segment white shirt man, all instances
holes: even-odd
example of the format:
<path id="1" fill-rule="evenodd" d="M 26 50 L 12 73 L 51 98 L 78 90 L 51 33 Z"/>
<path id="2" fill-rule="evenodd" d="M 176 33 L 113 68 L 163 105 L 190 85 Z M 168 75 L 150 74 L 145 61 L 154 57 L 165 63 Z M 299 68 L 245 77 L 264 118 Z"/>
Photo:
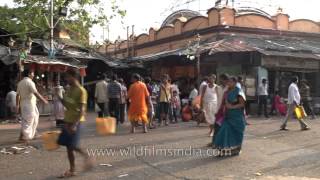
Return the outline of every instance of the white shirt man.
<path id="1" fill-rule="evenodd" d="M 264 114 L 266 118 L 269 118 L 267 110 L 268 98 L 268 86 L 267 79 L 263 78 L 265 79 L 262 79 L 262 83 L 259 85 L 258 92 L 259 105 L 258 106 L 258 116 L 261 116 L 262 110 L 262 109 L 264 110 Z"/>
<path id="2" fill-rule="evenodd" d="M 96 85 L 95 92 L 95 96 L 96 102 L 100 109 L 100 111 L 98 113 L 99 117 L 104 117 L 106 113 L 107 112 L 105 112 L 107 108 L 106 108 L 108 100 L 108 83 L 103 79 L 104 80 L 100 80 Z"/>
<path id="3" fill-rule="evenodd" d="M 196 98 L 198 95 L 198 90 L 194 87 L 192 91 L 190 92 L 189 96 L 189 100 L 192 102 L 194 98 Z"/>
<path id="4" fill-rule="evenodd" d="M 25 76 L 23 80 L 22 80 L 18 83 L 17 94 L 17 106 L 20 110 L 22 121 L 21 125 L 22 129 L 21 133 L 20 140 L 25 140 L 25 141 L 33 139 L 35 137 L 39 119 L 39 114 L 38 109 L 36 104 L 37 100 L 37 97 L 42 100 L 45 104 L 48 104 L 47 100 L 44 99 L 38 92 L 36 88 L 35 83 L 31 80 L 34 76 L 34 72 L 28 72 L 26 69 L 24 73 Z"/>
<path id="5" fill-rule="evenodd" d="M 107 90 L 108 85 L 106 81 L 104 80 L 99 81 L 96 85 L 95 93 L 95 97 L 97 101 L 97 103 L 106 103 L 108 100 L 108 88 Z"/>
<path id="6" fill-rule="evenodd" d="M 207 80 L 205 80 L 201 82 L 199 89 L 199 96 L 201 94 L 205 86 L 206 87 L 208 85 Z"/>
<path id="7" fill-rule="evenodd" d="M 301 97 L 300 94 L 298 86 L 297 87 L 298 82 L 298 78 L 296 77 L 294 77 L 290 86 L 289 85 L 288 94 L 288 111 L 286 117 L 283 121 L 282 126 L 281 124 L 280 130 L 287 130 L 286 126 L 288 121 L 292 116 L 296 107 L 300 104 Z M 301 129 L 302 130 L 308 130 L 310 129 L 303 119 L 300 119 L 298 122 L 300 123 Z"/>
<path id="8" fill-rule="evenodd" d="M 298 86 L 296 85 L 298 84 L 292 83 L 291 84 L 289 87 L 288 94 L 288 104 L 291 105 L 289 104 L 294 104 L 299 105 L 301 100 L 301 98 Z"/>
<path id="9" fill-rule="evenodd" d="M 258 92 L 259 97 L 260 96 L 268 96 L 268 84 L 266 83 L 264 84 L 260 84 Z"/>

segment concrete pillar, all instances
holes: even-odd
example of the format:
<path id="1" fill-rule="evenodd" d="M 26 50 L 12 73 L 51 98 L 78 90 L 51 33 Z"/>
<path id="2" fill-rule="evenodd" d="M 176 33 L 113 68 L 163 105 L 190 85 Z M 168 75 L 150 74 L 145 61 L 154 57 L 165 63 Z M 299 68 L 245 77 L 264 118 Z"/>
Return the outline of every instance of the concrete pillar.
<path id="1" fill-rule="evenodd" d="M 149 41 L 153 41 L 156 40 L 156 32 L 154 28 L 150 28 L 149 33 Z"/>
<path id="2" fill-rule="evenodd" d="M 210 9 L 209 9 L 207 13 L 208 15 L 209 21 L 209 25 L 210 27 L 219 25 L 220 23 L 219 10 L 216 8 L 212 8 Z"/>
<path id="3" fill-rule="evenodd" d="M 280 30 L 285 30 L 283 31 L 289 30 L 289 15 L 280 13 L 277 14 L 271 18 L 275 21 L 275 29 Z"/>
<path id="4" fill-rule="evenodd" d="M 235 10 L 230 8 L 225 7 L 223 8 L 219 11 L 220 20 L 219 23 L 221 25 L 228 25 L 233 26 L 235 23 Z"/>

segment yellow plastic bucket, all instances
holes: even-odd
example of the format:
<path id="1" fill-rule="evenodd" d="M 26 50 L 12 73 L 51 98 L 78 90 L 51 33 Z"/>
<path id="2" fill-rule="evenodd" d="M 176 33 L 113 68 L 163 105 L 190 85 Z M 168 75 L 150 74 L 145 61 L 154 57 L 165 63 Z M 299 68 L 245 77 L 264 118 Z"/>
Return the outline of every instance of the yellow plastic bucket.
<path id="1" fill-rule="evenodd" d="M 298 120 L 300 120 L 306 117 L 307 116 L 305 111 L 303 107 L 301 106 L 297 106 L 294 110 L 296 116 Z"/>
<path id="2" fill-rule="evenodd" d="M 47 131 L 49 132 L 44 132 L 42 135 L 42 140 L 44 149 L 48 150 L 49 151 L 55 150 L 59 148 L 59 145 L 57 143 L 58 138 L 60 134 L 60 131 Z"/>
<path id="3" fill-rule="evenodd" d="M 109 118 L 96 118 L 96 130 L 99 135 L 104 135 L 115 134 L 116 132 L 116 119 L 111 117 L 107 117 Z"/>

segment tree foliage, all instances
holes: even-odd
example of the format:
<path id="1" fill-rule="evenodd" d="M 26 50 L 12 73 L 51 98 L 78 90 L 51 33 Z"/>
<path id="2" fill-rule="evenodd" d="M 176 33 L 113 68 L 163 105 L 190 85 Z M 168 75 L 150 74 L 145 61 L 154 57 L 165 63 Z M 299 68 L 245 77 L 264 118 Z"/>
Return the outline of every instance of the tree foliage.
<path id="1" fill-rule="evenodd" d="M 107 9 L 101 0 L 54 0 L 54 7 L 55 21 L 59 17 L 58 13 L 60 8 L 65 6 L 69 8 L 68 16 L 60 19 L 59 27 L 66 30 L 79 42 L 87 46 L 90 28 L 94 25 L 99 25 L 104 26 L 108 21 L 116 16 L 120 16 L 122 17 L 126 15 L 126 11 L 121 9 L 118 5 L 117 0 L 109 0 L 110 8 Z M 0 19 L 0 27 L 5 29 L 10 32 L 19 34 L 16 35 L 24 40 L 28 35 L 35 38 L 48 38 L 49 32 L 48 24 L 45 17 L 49 17 L 50 7 L 50 0 L 14 0 L 15 7 L 10 8 L 6 6 L 0 7 L 0 15 L 3 19 Z"/>

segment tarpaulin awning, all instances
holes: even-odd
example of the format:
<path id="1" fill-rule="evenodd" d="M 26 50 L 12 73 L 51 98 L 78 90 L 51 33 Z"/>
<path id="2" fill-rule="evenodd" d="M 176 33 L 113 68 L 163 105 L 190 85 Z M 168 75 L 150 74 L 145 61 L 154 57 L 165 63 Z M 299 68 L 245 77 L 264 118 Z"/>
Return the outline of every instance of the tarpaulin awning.
<path id="1" fill-rule="evenodd" d="M 10 50 L 11 49 L 5 46 L 1 46 L 0 44 L 0 59 L 5 65 L 9 65 L 14 64 L 17 60 L 19 55 L 18 51 L 14 51 Z"/>
<path id="2" fill-rule="evenodd" d="M 48 57 L 35 55 L 29 55 L 24 61 L 24 63 L 34 63 L 38 64 L 55 65 L 63 65 L 78 68 L 85 68 L 86 66 L 86 64 L 78 60 L 73 58 L 67 59 L 49 59 Z"/>
<path id="3" fill-rule="evenodd" d="M 138 61 L 140 60 L 145 61 L 149 61 L 156 60 L 163 57 L 178 55 L 181 55 L 184 50 L 185 52 L 185 49 L 175 49 L 177 50 L 164 51 L 154 54 L 146 55 L 142 56 L 134 57 L 128 60 L 128 63 L 130 63 L 130 61 Z"/>

